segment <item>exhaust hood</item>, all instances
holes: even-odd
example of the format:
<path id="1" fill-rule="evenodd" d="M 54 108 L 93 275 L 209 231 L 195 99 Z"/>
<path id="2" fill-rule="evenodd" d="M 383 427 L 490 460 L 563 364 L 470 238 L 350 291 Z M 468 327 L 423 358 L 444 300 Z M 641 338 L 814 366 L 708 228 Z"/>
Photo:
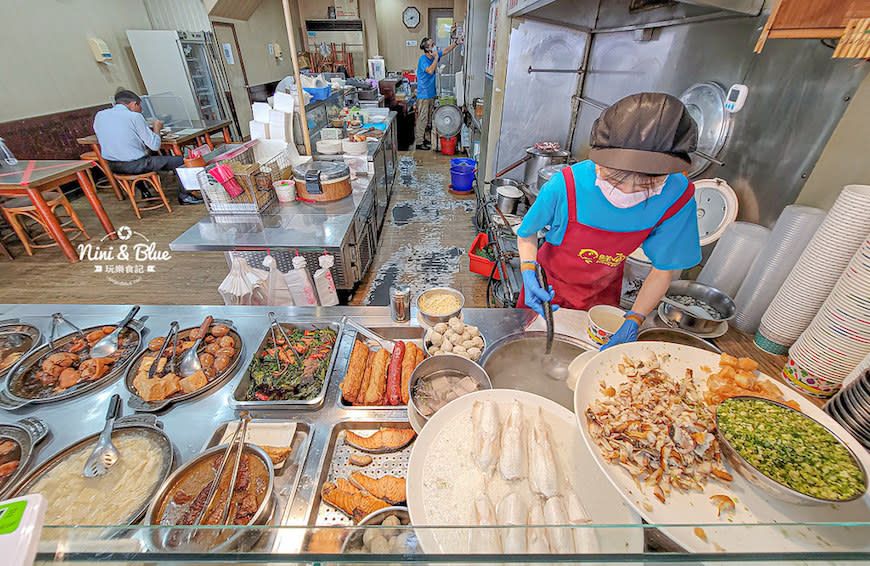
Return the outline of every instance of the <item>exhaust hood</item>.
<path id="1" fill-rule="evenodd" d="M 764 0 L 675 0 L 681 3 L 711 8 L 713 8 L 750 15 L 759 15 L 764 5 Z"/>

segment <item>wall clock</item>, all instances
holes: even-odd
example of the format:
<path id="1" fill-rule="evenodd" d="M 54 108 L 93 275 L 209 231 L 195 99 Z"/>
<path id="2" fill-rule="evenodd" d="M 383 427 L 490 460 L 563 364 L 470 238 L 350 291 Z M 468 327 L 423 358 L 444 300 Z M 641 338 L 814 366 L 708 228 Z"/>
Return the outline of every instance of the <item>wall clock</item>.
<path id="1" fill-rule="evenodd" d="M 412 29 L 416 28 L 420 23 L 421 17 L 420 13 L 418 9 L 412 6 L 405 8 L 402 14 L 402 20 L 404 24 L 407 28 Z"/>

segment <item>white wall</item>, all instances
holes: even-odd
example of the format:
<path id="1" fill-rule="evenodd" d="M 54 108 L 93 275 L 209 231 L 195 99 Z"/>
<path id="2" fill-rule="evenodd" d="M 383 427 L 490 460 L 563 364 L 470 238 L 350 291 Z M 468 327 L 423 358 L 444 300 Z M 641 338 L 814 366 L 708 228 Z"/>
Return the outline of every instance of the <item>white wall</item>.
<path id="1" fill-rule="evenodd" d="M 207 12 L 201 0 L 144 0 L 144 4 L 154 29 L 182 30 L 194 32 L 209 31 L 211 27 Z"/>
<path id="2" fill-rule="evenodd" d="M 151 25 L 142 0 L 5 0 L 2 10 L 2 29 L 0 39 L 0 122 L 92 106 L 110 101 L 118 87 L 125 87 L 141 93 L 144 89 L 132 56 L 125 33 L 126 29 L 150 29 Z M 87 42 L 90 37 L 102 38 L 108 45 L 114 57 L 113 65 L 100 64 L 94 60 Z"/>
<path id="3" fill-rule="evenodd" d="M 387 69 L 392 70 L 416 69 L 417 62 L 422 52 L 419 48 L 419 41 L 429 35 L 428 12 L 429 8 L 454 8 L 454 0 L 377 0 L 376 5 L 378 36 L 380 54 L 384 57 Z M 417 7 L 421 15 L 421 22 L 414 30 L 409 30 L 402 21 L 402 14 L 405 8 L 411 6 Z M 406 40 L 414 40 L 418 42 L 418 46 L 406 46 Z"/>

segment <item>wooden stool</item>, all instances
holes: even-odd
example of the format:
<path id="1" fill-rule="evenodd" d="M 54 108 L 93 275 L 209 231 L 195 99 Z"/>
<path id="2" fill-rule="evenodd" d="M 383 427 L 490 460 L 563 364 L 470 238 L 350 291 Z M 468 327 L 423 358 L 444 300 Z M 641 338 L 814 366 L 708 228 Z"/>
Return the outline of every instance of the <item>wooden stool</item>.
<path id="1" fill-rule="evenodd" d="M 17 197 L 2 203 L 2 214 L 22 243 L 27 254 L 32 256 L 34 248 L 45 248 L 58 245 L 47 228 L 46 221 L 28 197 Z M 53 214 L 57 207 L 63 207 L 69 219 L 60 225 L 65 232 L 75 232 L 74 236 L 69 239 L 73 240 L 81 234 L 86 239 L 90 239 L 77 215 L 64 195 L 60 192 L 50 191 L 42 195 Z M 25 223 L 27 219 L 32 220 L 42 228 L 43 232 L 32 236 L 30 232 L 32 227 L 28 227 Z M 50 241 L 47 243 L 40 242 L 46 239 Z"/>
<path id="2" fill-rule="evenodd" d="M 112 189 L 119 200 L 123 200 L 123 196 L 120 190 L 111 181 L 113 174 L 108 168 L 109 167 L 104 168 L 96 152 L 92 151 L 79 155 L 82 160 L 93 162 L 101 171 L 105 175 L 105 179 L 95 182 L 90 170 L 86 171 L 96 189 Z"/>
<path id="3" fill-rule="evenodd" d="M 131 203 L 138 218 L 141 219 L 140 210 L 152 210 L 165 206 L 170 213 L 172 212 L 171 208 L 162 190 L 161 184 L 158 172 L 147 172 L 147 173 L 131 175 L 115 175 L 116 180 L 119 181 L 124 191 L 127 195 Z M 159 197 L 153 197 L 145 199 L 140 199 L 137 204 L 135 193 L 136 183 L 141 182 L 148 184 L 158 193 Z M 145 204 L 153 201 L 158 201 L 148 206 L 139 206 L 139 204 Z"/>

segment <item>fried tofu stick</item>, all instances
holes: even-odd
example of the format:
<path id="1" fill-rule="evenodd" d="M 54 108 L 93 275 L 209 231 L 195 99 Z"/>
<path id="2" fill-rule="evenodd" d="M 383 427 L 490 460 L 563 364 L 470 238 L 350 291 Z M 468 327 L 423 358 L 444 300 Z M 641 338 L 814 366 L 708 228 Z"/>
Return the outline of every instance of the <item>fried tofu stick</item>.
<path id="1" fill-rule="evenodd" d="M 360 341 L 356 341 L 350 357 L 346 374 L 341 386 L 343 397 L 346 401 L 352 404 L 356 401 L 359 393 L 366 367 L 366 363 L 369 353 L 369 348 Z"/>
<path id="2" fill-rule="evenodd" d="M 366 394 L 371 380 L 372 364 L 376 353 L 370 350 L 367 356 L 364 372 L 359 391 L 356 397 L 355 405 L 364 405 Z"/>
<path id="3" fill-rule="evenodd" d="M 375 353 L 372 364 L 371 378 L 365 396 L 365 405 L 377 405 L 381 403 L 385 396 L 387 375 L 387 368 L 390 357 L 390 352 L 382 348 Z"/>

